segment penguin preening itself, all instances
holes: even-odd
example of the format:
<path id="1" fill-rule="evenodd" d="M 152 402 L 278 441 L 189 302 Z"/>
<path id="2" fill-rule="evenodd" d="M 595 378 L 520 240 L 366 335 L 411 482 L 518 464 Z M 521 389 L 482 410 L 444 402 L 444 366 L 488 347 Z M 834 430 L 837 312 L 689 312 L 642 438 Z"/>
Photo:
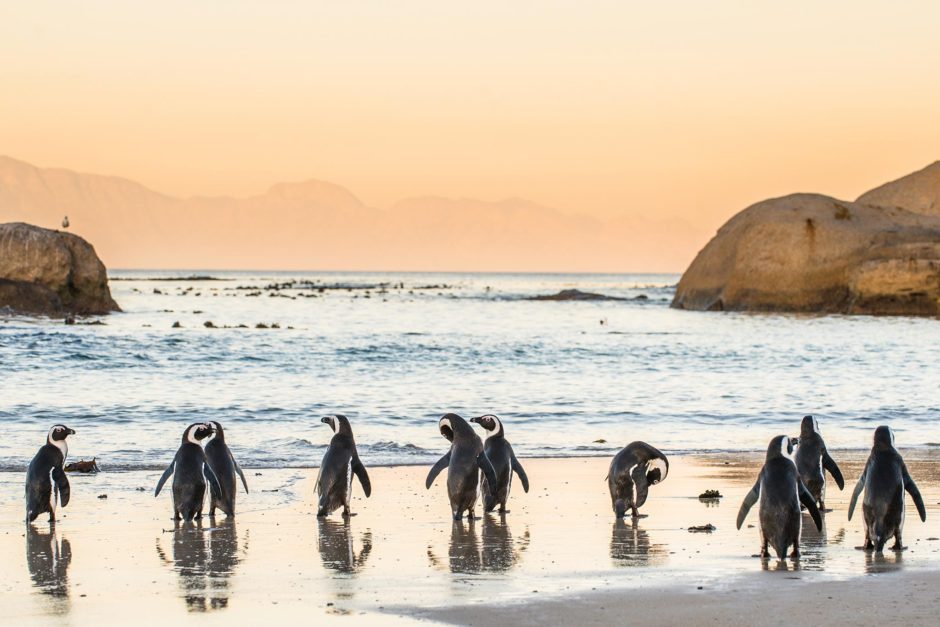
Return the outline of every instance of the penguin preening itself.
<path id="1" fill-rule="evenodd" d="M 529 484 L 527 476 L 522 466 L 515 456 L 511 445 L 505 437 L 504 428 L 500 419 L 494 415 L 486 415 L 478 417 L 471 418 L 470 422 L 480 424 L 487 433 L 484 443 L 484 453 L 492 465 L 496 476 L 496 484 L 491 487 L 484 474 L 482 481 L 482 492 L 485 512 L 493 511 L 498 504 L 500 513 L 508 513 L 506 506 L 511 487 L 513 471 L 519 476 L 524 492 L 529 492 Z"/>
<path id="2" fill-rule="evenodd" d="M 353 473 L 359 479 L 366 497 L 371 496 L 371 483 L 367 472 L 359 457 L 350 423 L 345 415 L 337 414 L 322 418 L 321 422 L 330 425 L 334 433 L 321 464 L 316 483 L 317 493 L 319 497 L 317 517 L 323 517 L 343 506 L 343 517 L 351 516 L 350 507 Z"/>
<path id="3" fill-rule="evenodd" d="M 210 495 L 210 505 L 209 516 L 214 516 L 216 507 L 220 509 L 228 516 L 234 516 L 237 489 L 236 480 L 236 473 L 240 479 L 247 495 L 249 491 L 245 476 L 226 443 L 222 425 L 217 421 L 212 421 L 214 435 L 205 446 L 206 460 L 221 485 L 222 498 L 217 497 L 213 491 Z"/>
<path id="4" fill-rule="evenodd" d="M 840 490 L 844 490 L 844 479 L 839 467 L 829 454 L 820 432 L 817 419 L 813 416 L 807 415 L 802 419 L 800 436 L 795 455 L 795 461 L 801 480 L 817 503 L 820 511 L 826 512 L 825 506 L 826 480 L 823 470 L 827 471 L 831 474 Z"/>
<path id="5" fill-rule="evenodd" d="M 633 518 L 639 518 L 638 508 L 647 500 L 649 487 L 665 480 L 669 470 L 669 462 L 665 455 L 657 449 L 642 441 L 636 441 L 629 444 L 616 454 L 611 462 L 607 478 L 613 509 L 618 518 L 622 518 L 629 507 Z"/>
<path id="6" fill-rule="evenodd" d="M 49 522 L 55 522 L 55 512 L 58 502 L 63 507 L 68 505 L 70 498 L 70 485 L 64 469 L 64 463 L 68 453 L 67 437 L 76 431 L 58 423 L 48 431 L 46 444 L 41 447 L 28 466 L 25 490 L 26 512 L 26 522 L 33 522 L 41 513 L 49 513 Z"/>
<path id="7" fill-rule="evenodd" d="M 448 470 L 447 483 L 448 493 L 453 519 L 460 520 L 464 511 L 468 511 L 468 518 L 473 519 L 479 484 L 479 472 L 481 469 L 490 487 L 498 484 L 494 467 L 485 454 L 482 441 L 469 424 L 461 416 L 450 413 L 443 416 L 439 421 L 439 431 L 451 444 L 451 448 L 431 469 L 426 480 L 426 489 L 430 488 L 436 477 L 446 466 Z"/>
<path id="8" fill-rule="evenodd" d="M 769 557 L 768 544 L 773 547 L 779 560 L 785 559 L 787 548 L 792 544 L 793 550 L 790 557 L 798 559 L 802 527 L 801 502 L 808 510 L 818 530 L 822 530 L 822 520 L 814 499 L 802 482 L 792 457 L 794 440 L 783 434 L 772 439 L 768 447 L 764 465 L 755 484 L 745 497 L 738 514 L 736 525 L 739 530 L 752 506 L 760 499 L 760 507 L 761 557 Z"/>
<path id="9" fill-rule="evenodd" d="M 201 442 L 212 434 L 213 428 L 209 423 L 195 423 L 186 428 L 182 436 L 181 444 L 173 460 L 164 472 L 156 487 L 154 496 L 158 496 L 168 478 L 173 475 L 173 483 L 174 519 L 190 521 L 201 518 L 207 482 L 215 497 L 224 500 L 224 494 L 218 479 L 207 461 Z"/>
<path id="10" fill-rule="evenodd" d="M 851 521 L 858 497 L 864 488 L 865 494 L 862 506 L 866 530 L 864 549 L 882 552 L 886 541 L 893 536 L 895 540 L 892 550 L 903 550 L 902 533 L 905 516 L 905 506 L 904 491 L 908 492 L 914 502 L 921 520 L 926 521 L 926 510 L 919 490 L 911 477 L 901 456 L 895 448 L 894 432 L 888 426 L 880 426 L 875 430 L 873 447 L 852 495 L 847 517 Z"/>

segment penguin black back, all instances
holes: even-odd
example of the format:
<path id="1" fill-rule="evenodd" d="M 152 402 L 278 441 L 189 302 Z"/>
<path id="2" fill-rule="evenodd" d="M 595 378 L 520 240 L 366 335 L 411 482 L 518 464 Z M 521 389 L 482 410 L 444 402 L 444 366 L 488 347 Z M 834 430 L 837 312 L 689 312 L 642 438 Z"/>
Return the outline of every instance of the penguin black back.
<path id="1" fill-rule="evenodd" d="M 453 518 L 458 521 L 466 510 L 469 518 L 473 519 L 479 481 L 479 471 L 483 472 L 490 487 L 498 484 L 495 471 L 484 451 L 483 443 L 467 422 L 461 417 L 452 413 L 444 415 L 439 421 L 439 431 L 451 444 L 450 450 L 431 468 L 426 480 L 426 489 L 430 487 L 437 476 L 444 468 L 448 469 L 447 487 Z"/>
<path id="2" fill-rule="evenodd" d="M 799 551 L 802 522 L 800 507 L 801 503 L 807 508 L 818 530 L 822 529 L 822 520 L 814 499 L 801 481 L 792 457 L 795 440 L 783 434 L 772 439 L 768 446 L 764 465 L 755 484 L 745 497 L 738 514 L 736 525 L 739 530 L 751 507 L 760 500 L 761 557 L 769 557 L 768 546 L 772 546 L 780 560 L 784 559 L 789 546 L 793 547 L 792 557 L 799 557 Z"/>
<path id="3" fill-rule="evenodd" d="M 26 512 L 26 522 L 33 522 L 41 513 L 49 513 L 51 523 L 55 521 L 55 511 L 58 503 L 63 507 L 68 505 L 70 498 L 70 485 L 64 469 L 64 463 L 68 453 L 67 437 L 76 432 L 64 425 L 59 424 L 52 426 L 47 435 L 47 442 L 39 450 L 31 461 L 27 470 L 25 490 Z"/>
<path id="4" fill-rule="evenodd" d="M 820 433 L 817 419 L 813 416 L 807 415 L 802 419 L 800 436 L 794 459 L 800 478 L 818 505 L 819 509 L 825 511 L 826 478 L 823 472 L 824 469 L 831 474 L 840 490 L 844 489 L 844 480 L 840 469 L 829 453 Z"/>
<path id="5" fill-rule="evenodd" d="M 471 418 L 470 422 L 480 424 L 486 432 L 486 437 L 484 441 L 484 453 L 492 465 L 496 476 L 496 485 L 491 487 L 485 475 L 481 478 L 482 484 L 482 492 L 485 512 L 493 511 L 498 504 L 500 513 L 508 513 L 506 506 L 511 488 L 513 472 L 519 476 L 524 492 L 529 492 L 529 483 L 526 473 L 516 457 L 511 445 L 505 437 L 504 427 L 501 421 L 497 416 L 489 414 L 483 416 Z"/>
<path id="6" fill-rule="evenodd" d="M 321 418 L 321 422 L 330 426 L 334 433 L 322 460 L 316 483 L 318 497 L 318 517 L 326 516 L 342 506 L 344 507 L 343 515 L 347 517 L 351 515 L 350 507 L 353 475 L 357 477 L 367 498 L 371 496 L 371 484 L 367 471 L 359 457 L 350 423 L 345 415 L 338 414 Z"/>
<path id="7" fill-rule="evenodd" d="M 847 519 L 852 519 L 859 495 L 864 490 L 863 508 L 866 530 L 864 549 L 881 552 L 888 539 L 895 537 L 894 550 L 903 550 L 902 536 L 905 514 L 905 490 L 914 502 L 922 521 L 926 521 L 926 511 L 922 497 L 900 454 L 896 449 L 894 433 L 888 426 L 879 426 L 875 432 L 872 450 L 852 495 Z"/>
<path id="8" fill-rule="evenodd" d="M 192 520 L 201 518 L 207 484 L 219 500 L 224 499 L 223 491 L 215 474 L 207 462 L 205 453 L 200 443 L 212 434 L 213 428 L 209 423 L 192 423 L 183 433 L 180 446 L 173 460 L 164 472 L 156 487 L 154 497 L 158 496 L 168 478 L 173 474 L 174 519 Z"/>
<path id="9" fill-rule="evenodd" d="M 209 515 L 214 517 L 216 506 L 229 516 L 235 516 L 236 492 L 237 494 L 236 474 L 240 478 L 246 494 L 249 492 L 245 476 L 226 443 L 223 427 L 218 421 L 211 421 L 214 435 L 205 446 L 206 460 L 219 482 L 224 498 L 218 499 L 214 493 L 210 494 L 210 506 Z"/>

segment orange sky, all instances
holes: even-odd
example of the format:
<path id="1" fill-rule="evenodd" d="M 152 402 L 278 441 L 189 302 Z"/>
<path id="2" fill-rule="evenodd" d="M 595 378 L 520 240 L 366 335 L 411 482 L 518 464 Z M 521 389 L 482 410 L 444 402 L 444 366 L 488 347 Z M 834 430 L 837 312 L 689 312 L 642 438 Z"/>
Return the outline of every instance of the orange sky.
<path id="1" fill-rule="evenodd" d="M 788 2 L 784 8 L 743 1 L 645 3 L 611 2 L 215 2 L 32 2 L 0 4 L 0 152 L 35 164 L 124 176 L 171 195 L 256 195 L 276 182 L 317 178 L 346 186 L 371 206 L 386 207 L 405 197 L 431 194 L 492 200 L 518 196 L 571 213 L 683 220 L 699 234 L 688 237 L 689 259 L 726 217 L 756 200 L 795 191 L 817 191 L 847 198 L 940 159 L 940 37 L 940 3 Z"/>

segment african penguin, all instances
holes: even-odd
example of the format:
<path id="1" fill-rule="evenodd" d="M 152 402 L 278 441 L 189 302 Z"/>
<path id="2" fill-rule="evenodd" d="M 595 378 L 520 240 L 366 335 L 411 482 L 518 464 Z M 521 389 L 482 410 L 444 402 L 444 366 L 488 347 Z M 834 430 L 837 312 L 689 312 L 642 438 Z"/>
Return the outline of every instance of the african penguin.
<path id="1" fill-rule="evenodd" d="M 820 432 L 817 419 L 813 416 L 807 415 L 802 419 L 800 436 L 795 455 L 795 462 L 801 479 L 804 484 L 817 503 L 821 512 L 829 511 L 825 509 L 826 480 L 823 470 L 829 471 L 841 491 L 844 487 L 844 480 L 841 472 L 837 464 L 829 454 Z"/>
<path id="2" fill-rule="evenodd" d="M 206 444 L 204 448 L 207 462 L 214 473 L 220 484 L 224 498 L 218 499 L 214 493 L 210 495 L 210 505 L 209 516 L 215 516 L 216 506 L 228 516 L 235 516 L 236 487 L 236 473 L 240 478 L 246 494 L 249 492 L 245 476 L 226 443 L 222 425 L 217 421 L 210 422 L 214 429 L 214 435 Z"/>
<path id="3" fill-rule="evenodd" d="M 367 472 L 359 457 L 350 423 L 345 415 L 338 414 L 322 418 L 321 422 L 330 425 L 334 434 L 322 460 L 316 483 L 316 487 L 319 498 L 317 517 L 323 517 L 343 506 L 343 517 L 351 516 L 350 507 L 352 488 L 352 477 L 354 473 L 362 485 L 364 493 L 367 498 L 371 495 L 371 483 Z"/>
<path id="4" fill-rule="evenodd" d="M 25 488 L 26 523 L 33 522 L 41 513 L 49 513 L 49 521 L 54 522 L 57 503 L 64 507 L 68 505 L 70 498 L 70 485 L 64 469 L 64 463 L 68 453 L 67 437 L 76 431 L 58 423 L 48 431 L 46 444 L 41 447 L 28 466 Z"/>
<path id="5" fill-rule="evenodd" d="M 484 442 L 484 453 L 492 465 L 496 476 L 496 485 L 491 487 L 485 476 L 481 477 L 484 508 L 484 512 L 492 512 L 498 504 L 500 513 L 508 513 L 506 506 L 511 487 L 513 471 L 518 475 L 525 493 L 529 492 L 529 484 L 527 476 L 523 468 L 515 456 L 511 445 L 505 437 L 504 428 L 500 419 L 494 415 L 486 415 L 478 417 L 471 418 L 470 422 L 480 424 L 487 433 Z"/>
<path id="6" fill-rule="evenodd" d="M 866 529 L 864 549 L 882 552 L 886 541 L 893 536 L 895 540 L 892 550 L 903 551 L 902 534 L 905 516 L 905 506 L 904 491 L 908 492 L 914 502 L 921 520 L 926 521 L 926 511 L 922 497 L 901 456 L 895 448 L 894 432 L 887 426 L 880 426 L 875 430 L 873 447 L 852 495 L 847 518 L 852 519 L 857 500 L 863 488 L 865 492 L 862 506 Z"/>
<path id="7" fill-rule="evenodd" d="M 617 518 L 622 518 L 629 507 L 633 518 L 639 518 L 638 510 L 647 500 L 649 487 L 665 480 L 669 470 L 669 464 L 666 456 L 657 449 L 642 441 L 636 441 L 629 444 L 616 454 L 610 464 L 607 480 L 613 509 Z"/>
<path id="8" fill-rule="evenodd" d="M 195 423 L 186 428 L 182 436 L 181 444 L 173 460 L 164 472 L 154 490 L 157 497 L 168 478 L 173 475 L 173 485 L 174 519 L 189 521 L 201 519 L 207 482 L 215 497 L 223 501 L 225 496 L 218 479 L 207 461 L 205 453 L 200 443 L 212 434 L 212 426 L 208 423 Z"/>
<path id="9" fill-rule="evenodd" d="M 768 447 L 764 465 L 755 484 L 745 497 L 737 517 L 736 525 L 739 530 L 748 513 L 755 503 L 760 499 L 760 508 L 761 558 L 769 557 L 768 544 L 773 547 L 779 560 L 785 559 L 787 548 L 792 545 L 793 550 L 790 556 L 795 559 L 800 556 L 799 546 L 802 527 L 801 502 L 809 512 L 818 530 L 822 530 L 822 520 L 814 499 L 801 481 L 792 457 L 795 440 L 781 434 L 772 439 Z"/>
<path id="10" fill-rule="evenodd" d="M 431 469 L 426 480 L 426 489 L 429 489 L 437 476 L 444 468 L 448 468 L 447 485 L 452 514 L 455 521 L 460 520 L 464 511 L 468 511 L 468 518 L 473 520 L 479 485 L 479 469 L 483 472 L 489 486 L 498 486 L 495 470 L 485 453 L 482 441 L 469 424 L 461 417 L 452 413 L 443 416 L 439 421 L 439 429 L 442 435 L 451 442 L 451 448 Z"/>

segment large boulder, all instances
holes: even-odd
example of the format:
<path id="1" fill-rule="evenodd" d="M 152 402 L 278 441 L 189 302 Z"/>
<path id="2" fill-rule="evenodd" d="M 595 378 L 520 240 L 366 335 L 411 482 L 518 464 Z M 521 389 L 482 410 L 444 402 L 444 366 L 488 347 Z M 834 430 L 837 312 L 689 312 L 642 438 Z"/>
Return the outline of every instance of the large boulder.
<path id="1" fill-rule="evenodd" d="M 731 218 L 697 256 L 679 282 L 672 306 L 681 309 L 940 316 L 940 213 L 910 211 L 892 202 L 882 206 L 844 201 L 816 194 L 795 194 L 754 204 Z"/>
<path id="2" fill-rule="evenodd" d="M 89 243 L 76 235 L 42 228 L 22 223 L 0 224 L 0 308 L 17 313 L 53 316 L 105 314 L 120 309 L 111 296 L 105 267 Z"/>

